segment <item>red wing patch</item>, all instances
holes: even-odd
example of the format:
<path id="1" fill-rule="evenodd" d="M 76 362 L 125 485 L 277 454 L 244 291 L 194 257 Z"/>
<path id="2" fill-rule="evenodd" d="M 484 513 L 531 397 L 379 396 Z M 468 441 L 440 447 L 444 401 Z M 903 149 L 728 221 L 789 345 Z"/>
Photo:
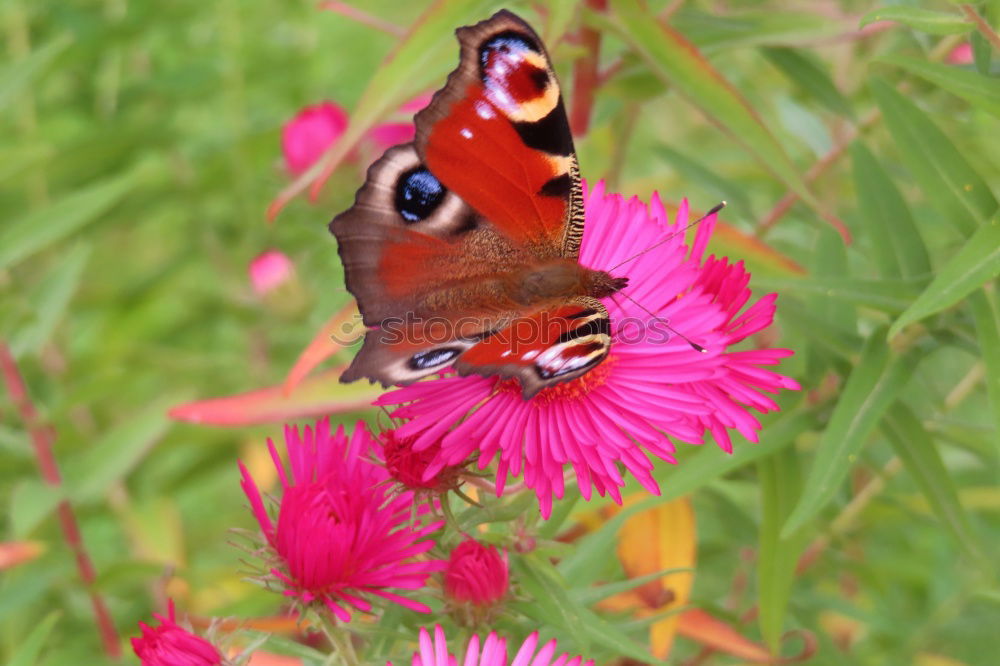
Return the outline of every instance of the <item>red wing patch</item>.
<path id="1" fill-rule="evenodd" d="M 498 375 L 519 378 L 523 388 L 524 397 L 529 398 L 543 388 L 578 377 L 601 362 L 607 356 L 611 341 L 609 317 L 605 309 L 596 299 L 582 298 L 572 302 L 516 319 L 508 327 L 496 332 L 470 348 L 461 355 L 455 365 L 460 374 Z"/>
<path id="2" fill-rule="evenodd" d="M 541 255 L 562 256 L 570 221 L 581 211 L 579 178 L 571 135 L 556 76 L 538 37 L 525 23 L 508 12 L 501 12 L 488 21 L 457 31 L 462 47 L 461 66 L 451 75 L 447 86 L 437 94 L 429 107 L 417 115 L 417 149 L 429 169 L 441 182 L 518 245 L 540 248 Z"/>

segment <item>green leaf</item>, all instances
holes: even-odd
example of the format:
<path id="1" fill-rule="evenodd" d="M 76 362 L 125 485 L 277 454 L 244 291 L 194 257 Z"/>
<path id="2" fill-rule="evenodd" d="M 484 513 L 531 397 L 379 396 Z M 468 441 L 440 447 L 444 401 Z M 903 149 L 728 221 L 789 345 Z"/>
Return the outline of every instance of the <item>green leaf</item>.
<path id="1" fill-rule="evenodd" d="M 968 299 L 973 314 L 980 352 L 985 369 L 985 380 L 994 430 L 993 434 L 994 446 L 998 458 L 1000 458 L 1000 307 L 997 302 L 996 290 L 991 288 L 973 292 Z"/>
<path id="2" fill-rule="evenodd" d="M 695 159 L 678 151 L 672 147 L 658 146 L 652 152 L 662 158 L 673 166 L 685 180 L 697 183 L 727 202 L 726 212 L 728 217 L 731 210 L 738 218 L 749 219 L 755 219 L 749 196 L 741 185 L 729 179 L 720 176 L 717 171 L 707 167 Z"/>
<path id="3" fill-rule="evenodd" d="M 680 573 L 693 573 L 694 569 L 687 567 L 675 567 L 664 569 L 638 577 L 612 583 L 607 583 L 571 590 L 571 595 L 578 603 L 589 606 L 603 600 L 635 589 L 649 582 L 653 582 L 664 576 Z"/>
<path id="4" fill-rule="evenodd" d="M 738 48 L 743 49 L 759 46 L 796 46 L 845 33 L 854 27 L 845 22 L 833 20 L 816 12 L 800 11 L 785 6 L 781 11 L 773 11 L 768 8 L 755 11 L 734 8 L 724 13 L 698 10 L 696 3 L 688 3 L 672 17 L 670 22 L 673 27 L 706 53 Z"/>
<path id="5" fill-rule="evenodd" d="M 583 576 L 592 565 L 591 559 L 595 554 L 610 552 L 617 540 L 617 534 L 626 520 L 635 514 L 686 495 L 731 472 L 790 445 L 795 438 L 816 425 L 814 414 L 802 411 L 791 411 L 781 414 L 761 432 L 759 443 L 735 442 L 733 453 L 729 454 L 714 446 L 706 446 L 679 465 L 670 467 L 668 474 L 657 474 L 661 487 L 661 495 L 652 497 L 625 508 L 614 515 L 597 530 L 583 537 L 572 554 L 562 560 L 559 565 L 560 572 L 570 581 Z"/>
<path id="6" fill-rule="evenodd" d="M 972 530 L 967 516 L 960 502 L 952 479 L 927 431 L 908 406 L 900 400 L 888 410 L 882 428 L 897 454 L 920 488 L 933 511 L 962 547 L 982 565 L 986 564 L 983 547 Z"/>
<path id="7" fill-rule="evenodd" d="M 759 538 L 760 544 L 757 560 L 757 575 L 759 595 L 759 624 L 762 636 L 771 651 L 776 654 L 780 645 L 785 616 L 799 556 L 805 544 L 806 530 L 800 530 L 789 538 L 780 537 L 782 526 L 794 507 L 801 492 L 801 475 L 797 453 L 793 447 L 787 447 L 773 455 L 758 461 L 757 468 L 761 494 L 762 510 Z"/>
<path id="8" fill-rule="evenodd" d="M 1000 275 L 1000 214 L 989 223 L 981 227 L 951 259 L 939 270 L 931 283 L 908 308 L 898 317 L 889 330 L 889 336 L 893 337 L 906 326 L 940 311 L 954 304 L 977 288 Z"/>
<path id="9" fill-rule="evenodd" d="M 700 54 L 697 48 L 680 34 L 664 24 L 640 4 L 621 0 L 612 0 L 609 25 L 647 64 L 656 75 L 691 101 L 761 164 L 822 216 L 829 219 L 828 212 L 809 191 L 802 177 L 802 170 L 791 161 L 780 144 L 748 101 Z"/>
<path id="10" fill-rule="evenodd" d="M 781 322 L 797 330 L 814 344 L 824 348 L 844 358 L 853 358 L 861 346 L 862 340 L 849 326 L 855 322 L 853 316 L 847 320 L 839 319 L 832 319 L 827 315 L 820 315 L 798 302 L 794 302 L 784 299 L 780 308 Z"/>
<path id="11" fill-rule="evenodd" d="M 898 279 L 874 280 L 859 278 L 807 278 L 803 277 L 792 279 L 767 277 L 755 278 L 753 283 L 756 287 L 768 292 L 772 291 L 799 295 L 803 297 L 816 297 L 835 300 L 860 306 L 865 306 L 891 313 L 898 313 L 904 311 L 918 294 L 919 281 Z"/>
<path id="12" fill-rule="evenodd" d="M 40 76 L 65 49 L 72 41 L 68 35 L 61 35 L 49 41 L 42 46 L 36 49 L 20 61 L 10 64 L 0 71 L 0 109 L 4 109 L 10 106 L 14 100 Z"/>
<path id="13" fill-rule="evenodd" d="M 793 83 L 833 113 L 853 118 L 853 111 L 849 101 L 836 87 L 824 68 L 820 66 L 816 60 L 804 51 L 790 48 L 763 48 L 762 52 L 765 58 Z"/>
<path id="14" fill-rule="evenodd" d="M 908 207 L 900 192 L 876 159 L 861 142 L 854 142 L 850 148 L 859 210 L 864 226 L 863 232 L 872 239 L 875 261 L 881 275 L 886 278 L 901 277 L 930 277 L 931 267 L 926 248 Z"/>
<path id="15" fill-rule="evenodd" d="M 923 194 L 945 219 L 967 236 L 972 234 L 979 225 L 989 219 L 997 209 L 997 202 L 986 183 L 956 148 L 951 141 L 916 105 L 885 82 L 876 78 L 871 81 L 872 91 L 905 164 L 921 186 Z"/>
<path id="16" fill-rule="evenodd" d="M 920 77 L 963 99 L 973 106 L 984 110 L 996 116 L 1000 116 L 1000 86 L 995 79 L 968 69 L 963 69 L 955 66 L 929 62 L 915 58 L 896 55 L 886 55 L 878 58 L 878 61 L 894 65 Z"/>
<path id="17" fill-rule="evenodd" d="M 62 610 L 55 610 L 48 613 L 31 631 L 23 640 L 7 666 L 34 666 L 38 663 L 42 648 L 47 644 L 48 637 L 62 613 Z"/>
<path id="18" fill-rule="evenodd" d="M 975 27 L 972 23 L 957 14 L 903 6 L 893 6 L 875 9 L 861 17 L 860 28 L 878 21 L 892 21 L 900 23 L 921 32 L 938 35 L 960 34 L 972 31 Z"/>
<path id="19" fill-rule="evenodd" d="M 35 308 L 33 320 L 16 333 L 11 341 L 11 349 L 15 356 L 19 357 L 26 353 L 37 353 L 49 339 L 57 323 L 64 313 L 81 279 L 91 248 L 90 244 L 81 244 L 76 246 L 60 259 L 56 267 L 40 286 L 38 290 L 31 300 Z"/>
<path id="20" fill-rule="evenodd" d="M 991 69 L 992 53 L 992 49 L 990 44 L 982 34 L 977 31 L 972 34 L 970 40 L 973 50 L 974 64 L 977 70 L 980 74 L 988 76 Z"/>
<path id="21" fill-rule="evenodd" d="M 59 503 L 65 496 L 61 489 L 36 479 L 25 479 L 18 483 L 14 488 L 10 498 L 10 523 L 14 539 L 22 539 L 28 537 L 35 528 L 53 512 Z"/>
<path id="22" fill-rule="evenodd" d="M 816 455 L 804 486 L 805 490 L 781 533 L 781 538 L 790 538 L 821 510 L 834 496 L 870 433 L 875 429 L 889 405 L 893 402 L 913 372 L 916 352 L 904 355 L 891 354 L 886 342 L 883 328 L 876 331 L 870 336 L 846 383 L 818 445 Z"/>
<path id="23" fill-rule="evenodd" d="M 87 447 L 86 452 L 66 466 L 67 485 L 73 502 L 83 504 L 98 498 L 110 485 L 124 477 L 168 429 L 169 423 L 166 414 L 169 405 L 175 403 L 175 398 L 161 398 L 116 426 L 93 444 Z"/>
<path id="24" fill-rule="evenodd" d="M 0 269 L 4 269 L 53 243 L 80 230 L 84 225 L 95 220 L 119 201 L 131 188 L 136 181 L 132 173 L 105 180 L 78 190 L 53 204 L 30 212 L 11 222 L 6 222 L 0 236 Z"/>
<path id="25" fill-rule="evenodd" d="M 522 575 L 519 579 L 532 594 L 532 603 L 516 603 L 512 605 L 526 615 L 544 624 L 557 626 L 572 633 L 580 644 L 597 643 L 617 655 L 627 656 L 645 663 L 660 663 L 644 648 L 630 638 L 616 626 L 611 624 L 577 602 L 568 594 L 569 584 L 550 563 L 534 556 L 523 557 L 519 568 Z"/>

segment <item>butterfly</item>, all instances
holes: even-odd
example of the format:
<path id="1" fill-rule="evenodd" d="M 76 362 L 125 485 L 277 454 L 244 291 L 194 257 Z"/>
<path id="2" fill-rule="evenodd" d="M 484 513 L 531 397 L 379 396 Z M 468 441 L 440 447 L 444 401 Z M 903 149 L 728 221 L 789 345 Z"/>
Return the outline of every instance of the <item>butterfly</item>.
<path id="1" fill-rule="evenodd" d="M 459 374 L 517 378 L 525 400 L 552 385 L 578 378 L 608 357 L 612 337 L 609 315 L 601 300 L 625 288 L 628 279 L 585 267 L 577 262 L 584 224 L 581 180 L 569 125 L 555 72 L 540 38 L 525 21 L 503 9 L 485 21 L 455 31 L 461 46 L 460 63 L 426 108 L 415 115 L 415 141 L 390 148 L 370 168 L 353 206 L 330 222 L 344 268 L 347 289 L 355 296 L 367 331 L 362 347 L 340 380 L 344 383 L 364 378 L 388 385 L 405 385 L 452 367 Z"/>

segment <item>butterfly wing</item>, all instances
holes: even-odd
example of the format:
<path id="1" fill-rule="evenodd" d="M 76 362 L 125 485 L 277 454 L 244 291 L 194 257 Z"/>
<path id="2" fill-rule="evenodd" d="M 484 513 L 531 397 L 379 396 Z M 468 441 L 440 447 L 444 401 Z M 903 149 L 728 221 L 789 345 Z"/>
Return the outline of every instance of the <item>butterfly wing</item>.
<path id="1" fill-rule="evenodd" d="M 372 166 L 352 208 L 335 218 L 329 227 L 337 237 L 348 290 L 356 297 L 366 326 L 373 327 L 342 381 L 366 378 L 386 384 L 406 384 L 447 367 L 468 351 L 480 350 L 461 364 L 462 372 L 518 376 L 535 386 L 545 383 L 524 369 L 501 369 L 488 352 L 499 349 L 499 342 L 487 340 L 519 318 L 540 314 L 507 297 L 513 269 L 547 259 L 577 256 L 583 225 L 581 186 L 569 128 L 556 77 L 541 41 L 527 23 L 503 10 L 484 22 L 457 30 L 461 48 L 460 64 L 426 109 L 417 114 L 415 143 L 393 147 Z M 428 336 L 425 321 L 433 319 L 435 335 Z"/>
<path id="2" fill-rule="evenodd" d="M 497 375 L 520 380 L 524 399 L 529 399 L 543 388 L 574 379 L 589 371 L 606 358 L 611 345 L 610 322 L 607 310 L 598 299 L 579 297 L 563 303 L 554 304 L 513 320 L 509 326 L 485 338 L 457 357 L 454 365 L 459 374 Z"/>
<path id="3" fill-rule="evenodd" d="M 504 9 L 485 21 L 456 30 L 461 46 L 460 66 L 449 76 L 446 86 L 436 93 L 429 106 L 416 115 L 416 150 L 442 183 L 493 224 L 515 244 L 532 248 L 537 256 L 577 257 L 583 228 L 583 211 L 581 183 L 571 134 L 556 75 L 540 38 L 527 23 Z"/>

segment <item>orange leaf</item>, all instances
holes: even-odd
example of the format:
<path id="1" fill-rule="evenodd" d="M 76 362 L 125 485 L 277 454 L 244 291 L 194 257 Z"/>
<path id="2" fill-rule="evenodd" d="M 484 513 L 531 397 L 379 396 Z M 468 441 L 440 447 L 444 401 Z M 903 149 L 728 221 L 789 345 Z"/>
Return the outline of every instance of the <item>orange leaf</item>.
<path id="1" fill-rule="evenodd" d="M 628 578 L 640 577 L 666 569 L 693 568 L 696 560 L 696 544 L 695 519 L 689 500 L 684 497 L 638 513 L 625 521 L 618 535 L 618 557 Z M 641 618 L 684 606 L 688 601 L 693 580 L 693 572 L 680 572 L 668 574 L 628 592 L 603 600 L 599 605 L 608 611 L 632 611 Z M 668 656 L 677 630 L 678 614 L 673 614 L 656 621 L 650 628 L 650 647 L 653 654 L 662 660 Z M 619 511 L 623 507 L 609 506 L 579 517 L 584 531 L 590 531 Z M 628 507 L 646 498 L 646 494 L 636 494 L 625 498 L 623 506 Z"/>
<path id="2" fill-rule="evenodd" d="M 302 666 L 303 662 L 299 659 L 294 657 L 279 655 L 261 651 L 255 651 L 251 656 L 247 666 Z"/>
<path id="3" fill-rule="evenodd" d="M 194 423 L 221 426 L 238 426 L 269 423 L 278 423 L 300 418 L 357 411 L 367 408 L 382 391 L 375 386 L 348 387 L 338 382 L 339 377 L 346 368 L 342 366 L 303 380 L 292 394 L 286 396 L 281 385 L 256 390 L 236 395 L 193 402 L 175 407 L 169 411 L 170 418 Z"/>
<path id="4" fill-rule="evenodd" d="M 328 320 L 301 354 L 289 372 L 283 385 L 283 395 L 288 396 L 305 377 L 317 366 L 348 344 L 354 341 L 362 331 L 361 322 L 355 301 L 352 301 Z"/>
<path id="5" fill-rule="evenodd" d="M 769 662 L 774 659 L 768 650 L 762 645 L 753 642 L 743 636 L 728 624 L 699 609 L 691 609 L 679 615 L 678 630 L 680 634 L 713 649 L 753 662 Z"/>
<path id="6" fill-rule="evenodd" d="M 0 571 L 6 570 L 35 559 L 46 549 L 42 543 L 31 541 L 11 541 L 9 542 L 0 542 Z"/>
<path id="7" fill-rule="evenodd" d="M 749 662 L 773 664 L 788 664 L 807 660 L 815 654 L 818 645 L 815 638 L 811 633 L 799 631 L 789 632 L 785 637 L 798 635 L 802 638 L 803 646 L 798 655 L 787 657 L 780 657 L 771 654 L 765 646 L 747 639 L 730 625 L 699 609 L 690 609 L 680 615 L 677 629 L 679 634 L 716 651 L 723 652 Z"/>
<path id="8" fill-rule="evenodd" d="M 669 568 L 693 568 L 696 560 L 696 541 L 695 518 L 688 498 L 683 497 L 634 515 L 625 522 L 619 534 L 618 556 L 628 577 L 635 578 Z M 644 607 L 643 615 L 679 608 L 687 604 L 693 582 L 693 572 L 667 574 L 636 589 L 633 594 Z M 670 652 L 677 629 L 678 615 L 674 614 L 659 620 L 650 627 L 650 647 L 653 654 L 664 660 Z M 625 499 L 625 507 L 645 499 L 646 495 L 633 495 Z"/>

